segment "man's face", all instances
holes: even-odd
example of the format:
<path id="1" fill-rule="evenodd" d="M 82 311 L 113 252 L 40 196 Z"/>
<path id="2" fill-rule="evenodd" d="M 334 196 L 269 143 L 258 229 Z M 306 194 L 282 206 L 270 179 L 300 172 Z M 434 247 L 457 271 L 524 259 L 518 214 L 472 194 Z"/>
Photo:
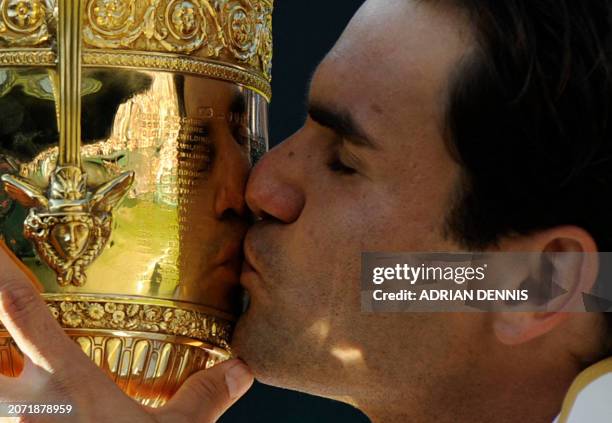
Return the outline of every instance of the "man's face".
<path id="1" fill-rule="evenodd" d="M 404 0 L 369 0 L 360 10 L 340 40 L 315 72 L 309 96 L 310 114 L 302 129 L 264 157 L 252 174 L 247 190 L 247 203 L 262 219 L 249 232 L 244 245 L 248 263 L 241 278 L 252 299 L 248 310 L 238 323 L 233 346 L 263 382 L 332 397 L 355 398 L 380 384 L 409 383 L 426 387 L 441 379 L 430 376 L 443 368 L 447 378 L 464 369 L 452 363 L 469 364 L 469 338 L 479 336 L 481 317 L 458 316 L 452 319 L 440 314 L 367 314 L 360 311 L 360 258 L 363 251 L 452 251 L 460 248 L 443 236 L 444 224 L 458 180 L 459 166 L 452 160 L 443 139 L 446 91 L 452 72 L 471 44 L 466 22 L 456 12 L 435 3 Z M 397 381 L 387 379 L 394 367 Z M 407 373 L 415 379 L 405 380 Z"/>

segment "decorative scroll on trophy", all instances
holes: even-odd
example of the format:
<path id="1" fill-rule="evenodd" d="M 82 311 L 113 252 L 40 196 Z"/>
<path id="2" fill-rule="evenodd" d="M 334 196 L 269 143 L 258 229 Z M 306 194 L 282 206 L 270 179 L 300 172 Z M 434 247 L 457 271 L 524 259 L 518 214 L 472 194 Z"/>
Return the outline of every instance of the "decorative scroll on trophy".
<path id="1" fill-rule="evenodd" d="M 240 305 L 241 244 L 247 225 L 243 193 L 249 169 L 266 150 L 272 47 L 271 18 L 273 0 L 0 0 L 0 237 L 40 281 L 50 312 L 91 359 L 129 395 L 148 406 L 161 406 L 191 374 L 230 356 L 228 343 Z M 7 331 L 0 327 L 0 373 L 18 375 L 23 365 L 22 357 Z"/>

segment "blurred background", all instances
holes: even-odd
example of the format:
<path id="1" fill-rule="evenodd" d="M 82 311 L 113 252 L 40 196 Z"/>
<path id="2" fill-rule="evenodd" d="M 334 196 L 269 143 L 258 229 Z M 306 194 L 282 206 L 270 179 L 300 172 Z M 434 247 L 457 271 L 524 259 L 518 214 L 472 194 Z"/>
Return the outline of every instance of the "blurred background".
<path id="1" fill-rule="evenodd" d="M 334 44 L 352 16 L 362 3 L 362 0 L 310 0 L 306 2 L 275 0 L 274 22 L 273 97 L 271 108 L 271 147 L 281 142 L 301 127 L 306 115 L 306 95 L 308 82 L 317 65 Z M 257 383 L 238 404 L 227 412 L 220 423 L 369 423 L 368 419 L 357 410 L 347 405 L 290 391 L 270 387 Z"/>

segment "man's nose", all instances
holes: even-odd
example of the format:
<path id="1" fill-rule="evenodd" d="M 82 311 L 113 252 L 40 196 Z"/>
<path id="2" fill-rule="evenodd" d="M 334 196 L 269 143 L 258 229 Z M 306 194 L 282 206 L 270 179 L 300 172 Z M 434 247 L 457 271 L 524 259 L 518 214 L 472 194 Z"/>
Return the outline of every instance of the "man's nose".
<path id="1" fill-rule="evenodd" d="M 305 196 L 301 186 L 303 180 L 299 163 L 298 153 L 293 151 L 289 140 L 265 154 L 253 170 L 247 184 L 246 195 L 246 203 L 255 215 L 261 218 L 270 217 L 285 223 L 292 223 L 300 216 L 305 203 Z"/>
<path id="2" fill-rule="evenodd" d="M 238 148 L 232 145 L 235 149 L 226 148 L 224 155 L 217 165 L 217 168 L 230 170 L 224 174 L 215 190 L 214 205 L 214 212 L 217 219 L 225 219 L 233 217 L 245 217 L 247 210 L 245 199 L 245 190 L 250 164 Z"/>
<path id="3" fill-rule="evenodd" d="M 218 219 L 223 219 L 228 218 L 233 215 L 233 216 L 244 217 L 246 213 L 246 207 L 243 189 L 236 184 L 233 187 L 226 184 L 220 187 L 217 191 L 215 199 L 215 214 Z"/>

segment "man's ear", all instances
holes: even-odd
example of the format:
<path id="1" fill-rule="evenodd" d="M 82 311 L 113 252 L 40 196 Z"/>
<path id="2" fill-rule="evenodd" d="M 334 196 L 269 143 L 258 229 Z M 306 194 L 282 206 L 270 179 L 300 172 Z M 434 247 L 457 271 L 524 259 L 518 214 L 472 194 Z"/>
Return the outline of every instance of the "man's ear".
<path id="1" fill-rule="evenodd" d="M 573 226 L 561 226 L 528 235 L 507 239 L 500 243 L 500 251 L 523 252 L 532 253 L 537 264 L 532 264 L 532 280 L 542 282 L 541 277 L 533 277 L 533 273 L 546 272 L 553 283 L 562 290 L 560 295 L 541 298 L 533 311 L 512 311 L 496 313 L 493 320 L 494 332 L 499 341 L 508 345 L 516 345 L 530 341 L 549 332 L 573 315 L 568 311 L 582 310 L 583 292 L 590 292 L 597 280 L 599 263 L 596 243 L 590 234 L 581 228 Z"/>

